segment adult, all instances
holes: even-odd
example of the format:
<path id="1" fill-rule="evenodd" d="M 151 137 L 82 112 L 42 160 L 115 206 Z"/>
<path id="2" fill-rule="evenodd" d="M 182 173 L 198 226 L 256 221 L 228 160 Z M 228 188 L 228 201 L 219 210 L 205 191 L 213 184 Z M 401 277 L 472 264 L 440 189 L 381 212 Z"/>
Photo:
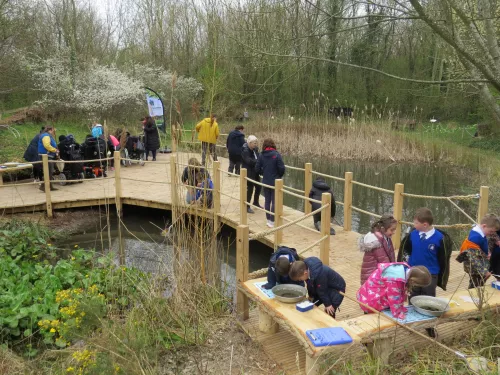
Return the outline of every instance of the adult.
<path id="1" fill-rule="evenodd" d="M 257 207 L 261 207 L 259 203 L 259 198 L 261 191 L 261 185 L 251 182 L 252 181 L 260 182 L 260 177 L 255 168 L 259 156 L 258 145 L 258 139 L 254 135 L 250 135 L 247 140 L 247 142 L 243 145 L 241 154 L 242 162 L 242 167 L 247 169 L 247 202 L 252 202 L 252 195 L 253 197 L 253 205 Z M 247 212 L 253 214 L 254 212 L 250 206 L 247 206 Z"/>
<path id="2" fill-rule="evenodd" d="M 201 164 L 206 166 L 206 158 L 207 148 L 210 153 L 213 159 L 213 161 L 217 161 L 216 149 L 216 145 L 217 139 L 219 135 L 219 129 L 217 121 L 217 116 L 213 113 L 210 118 L 205 118 L 196 125 L 195 129 L 198 134 L 198 140 L 201 141 L 202 149 L 202 159 Z"/>
<path id="3" fill-rule="evenodd" d="M 155 121 L 152 117 L 146 116 L 143 121 L 143 129 L 146 135 L 145 140 L 146 159 L 148 161 L 149 151 L 151 151 L 153 159 L 151 160 L 156 161 L 156 153 L 160 146 L 160 142 L 159 135 Z"/>
<path id="4" fill-rule="evenodd" d="M 326 182 L 324 178 L 318 177 L 313 183 L 312 187 L 309 193 L 309 198 L 316 200 L 321 201 L 323 193 L 329 193 L 331 196 L 331 206 L 330 204 L 331 218 L 333 219 L 336 213 L 335 197 L 331 188 Z M 315 228 L 319 231 L 321 230 L 321 211 L 313 215 L 313 220 Z M 313 212 L 317 210 L 321 207 L 321 203 L 310 202 Z M 330 227 L 330 234 L 335 236 L 335 229 Z"/>
<path id="5" fill-rule="evenodd" d="M 45 127 L 42 127 L 39 133 L 35 135 L 33 139 L 30 142 L 23 156 L 24 159 L 29 162 L 35 162 L 39 160 L 38 151 L 38 144 L 41 134 L 45 131 Z M 42 165 L 39 163 L 33 165 L 33 169 L 34 179 L 41 179 L 42 175 Z"/>
<path id="6" fill-rule="evenodd" d="M 42 155 L 48 155 L 49 161 L 53 161 L 57 158 L 59 154 L 59 150 L 57 148 L 57 144 L 55 140 L 55 128 L 51 126 L 47 126 L 44 132 L 40 136 L 38 144 L 38 153 L 40 156 L 40 161 Z M 49 179 L 53 181 L 53 176 L 55 167 L 55 163 L 48 162 L 49 175 Z M 43 182 L 40 187 L 40 190 L 45 191 L 45 185 Z M 52 186 L 48 186 L 49 190 L 59 190 Z"/>
<path id="7" fill-rule="evenodd" d="M 103 126 L 95 121 L 94 120 L 91 132 L 93 137 L 98 138 L 102 136 L 103 134 Z"/>
<path id="8" fill-rule="evenodd" d="M 184 170 L 182 174 L 181 180 L 183 184 L 187 185 L 186 203 L 190 203 L 196 201 L 196 193 L 197 179 L 196 177 L 198 173 L 202 173 L 207 178 L 205 179 L 210 179 L 210 175 L 208 171 L 204 168 L 196 158 L 190 158 L 188 162 L 188 166 Z"/>
<path id="9" fill-rule="evenodd" d="M 242 162 L 242 158 L 241 156 L 242 152 L 242 148 L 245 143 L 244 134 L 244 125 L 237 125 L 234 130 L 230 132 L 227 138 L 226 146 L 228 151 L 229 157 L 229 165 L 228 172 L 233 173 L 233 172 L 238 175 L 240 174 L 240 169 Z"/>
<path id="10" fill-rule="evenodd" d="M 281 179 L 285 172 L 285 166 L 281 156 L 277 151 L 275 143 L 272 139 L 268 138 L 263 141 L 263 150 L 257 161 L 255 169 L 256 173 L 263 176 L 262 182 L 266 185 L 275 186 L 275 179 Z M 275 199 L 274 189 L 265 187 L 264 186 L 265 210 L 273 212 L 275 211 L 275 206 L 274 197 Z M 274 228 L 274 215 L 266 212 L 267 223 L 267 227 Z"/>

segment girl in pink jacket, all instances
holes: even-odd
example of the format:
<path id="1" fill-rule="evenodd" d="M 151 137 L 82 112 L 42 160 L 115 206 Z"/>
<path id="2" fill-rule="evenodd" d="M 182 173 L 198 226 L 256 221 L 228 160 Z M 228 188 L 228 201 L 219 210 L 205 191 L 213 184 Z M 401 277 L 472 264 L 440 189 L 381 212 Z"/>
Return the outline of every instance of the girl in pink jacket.
<path id="1" fill-rule="evenodd" d="M 405 319 L 407 310 L 404 306 L 407 294 L 415 287 L 423 287 L 428 286 L 431 282 L 431 276 L 427 268 L 420 266 L 410 267 L 407 263 L 402 262 L 398 263 L 380 263 L 377 268 L 370 276 L 357 292 L 357 300 L 379 311 L 389 308 L 394 318 Z M 365 313 L 369 313 L 372 311 L 362 306 L 360 306 Z"/>
<path id="2" fill-rule="evenodd" d="M 364 253 L 361 269 L 361 284 L 362 286 L 375 269 L 376 270 L 379 263 L 392 263 L 396 261 L 394 249 L 391 238 L 396 230 L 397 220 L 391 215 L 384 215 L 378 220 L 372 224 L 370 233 L 366 234 L 359 242 L 359 250 Z"/>

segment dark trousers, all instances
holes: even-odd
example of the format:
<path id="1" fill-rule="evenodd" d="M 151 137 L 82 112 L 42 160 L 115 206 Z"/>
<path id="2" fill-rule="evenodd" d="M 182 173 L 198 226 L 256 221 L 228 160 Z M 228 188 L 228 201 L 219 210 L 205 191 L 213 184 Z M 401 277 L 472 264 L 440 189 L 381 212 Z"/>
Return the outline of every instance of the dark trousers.
<path id="1" fill-rule="evenodd" d="M 422 295 L 427 296 L 431 296 L 435 297 L 436 296 L 436 292 L 438 275 L 432 275 L 431 284 L 426 287 L 416 287 L 412 290 L 410 296 L 410 301 L 413 296 L 418 296 Z"/>
<path id="2" fill-rule="evenodd" d="M 156 159 L 156 155 L 157 151 L 155 148 L 154 150 L 148 150 L 147 148 L 146 153 L 146 160 L 148 160 L 149 154 L 150 151 L 151 151 L 152 156 L 154 160 Z"/>
<path id="3" fill-rule="evenodd" d="M 216 145 L 211 143 L 203 142 L 202 143 L 202 159 L 201 164 L 204 165 L 205 165 L 207 149 L 209 151 L 213 159 L 213 161 L 217 161 L 216 149 Z"/>
<path id="4" fill-rule="evenodd" d="M 239 175 L 242 162 L 242 159 L 240 155 L 233 155 L 229 154 L 229 167 L 228 172 L 233 173 L 233 169 L 234 171 L 234 173 Z"/>
<path id="5" fill-rule="evenodd" d="M 252 203 L 252 194 L 253 196 L 253 204 L 257 206 L 258 204 L 259 206 L 259 198 L 261 191 L 261 186 L 253 183 L 249 180 L 247 182 L 247 202 Z M 254 180 L 260 183 L 260 179 L 258 175 Z"/>
<path id="6" fill-rule="evenodd" d="M 313 215 L 313 219 L 314 223 L 319 222 L 321 222 L 321 212 L 317 213 Z"/>
<path id="7" fill-rule="evenodd" d="M 274 213 L 275 209 L 275 198 L 274 189 L 264 187 L 265 207 L 265 211 L 269 211 Z M 267 220 L 274 222 L 274 215 L 266 212 L 266 216 Z"/>
<path id="8" fill-rule="evenodd" d="M 480 275 L 475 274 L 473 275 L 469 275 L 470 277 L 468 289 L 472 289 L 484 286 L 486 281 L 483 277 L 484 276 Z"/>

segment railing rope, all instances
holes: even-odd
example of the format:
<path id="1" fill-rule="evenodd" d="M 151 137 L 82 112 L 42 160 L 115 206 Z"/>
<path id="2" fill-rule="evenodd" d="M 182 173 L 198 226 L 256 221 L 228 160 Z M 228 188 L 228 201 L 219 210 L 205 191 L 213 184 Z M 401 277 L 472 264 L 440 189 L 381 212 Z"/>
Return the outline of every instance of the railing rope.
<path id="1" fill-rule="evenodd" d="M 384 193 L 393 194 L 394 192 L 394 191 L 387 189 L 381 188 L 366 184 L 356 181 L 352 181 L 353 184 L 356 185 L 368 188 L 374 190 L 379 191 Z"/>

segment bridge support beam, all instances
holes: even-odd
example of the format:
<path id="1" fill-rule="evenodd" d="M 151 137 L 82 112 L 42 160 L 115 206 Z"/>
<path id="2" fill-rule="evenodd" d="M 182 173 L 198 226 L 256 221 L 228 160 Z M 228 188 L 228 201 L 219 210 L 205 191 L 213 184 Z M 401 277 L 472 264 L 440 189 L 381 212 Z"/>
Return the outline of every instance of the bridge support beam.
<path id="1" fill-rule="evenodd" d="M 324 265 L 329 265 L 330 238 L 331 218 L 331 207 L 329 206 L 321 211 L 321 237 L 327 237 L 321 241 L 320 248 L 320 258 Z M 330 193 L 322 193 L 322 206 L 328 205 L 332 205 Z"/>
<path id="2" fill-rule="evenodd" d="M 237 228 L 237 240 L 236 263 L 236 276 L 237 286 L 242 283 L 248 280 L 249 262 L 249 229 L 248 225 L 239 225 Z M 242 320 L 247 320 L 249 317 L 249 303 L 247 295 L 238 289 L 236 297 L 237 313 Z"/>
<path id="3" fill-rule="evenodd" d="M 404 191 L 404 184 L 396 183 L 394 190 L 394 202 L 393 213 L 394 217 L 397 221 L 396 230 L 392 238 L 394 250 L 399 249 L 401 241 L 402 229 L 402 225 L 400 221 L 403 219 L 403 205 L 404 199 L 403 195 Z"/>
<path id="4" fill-rule="evenodd" d="M 44 184 L 46 200 L 46 206 L 47 216 L 50 218 L 54 217 L 53 216 L 51 197 L 51 177 L 49 173 L 48 155 L 43 153 L 42 157 L 43 167 L 43 172 Z"/>
<path id="5" fill-rule="evenodd" d="M 346 172 L 345 175 L 344 198 L 344 231 L 352 231 L 352 201 L 353 183 L 352 185 L 353 177 L 353 172 Z"/>

